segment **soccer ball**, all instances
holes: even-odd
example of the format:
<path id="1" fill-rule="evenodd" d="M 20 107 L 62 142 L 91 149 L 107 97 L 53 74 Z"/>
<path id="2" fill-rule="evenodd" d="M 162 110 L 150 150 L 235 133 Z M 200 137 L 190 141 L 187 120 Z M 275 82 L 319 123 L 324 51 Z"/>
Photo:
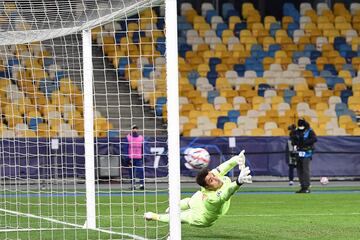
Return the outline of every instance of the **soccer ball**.
<path id="1" fill-rule="evenodd" d="M 329 181 L 327 177 L 321 177 L 320 182 L 322 185 L 325 185 L 329 183 Z"/>
<path id="2" fill-rule="evenodd" d="M 208 166 L 208 165 L 210 161 L 210 155 L 208 151 L 202 148 L 189 148 L 185 150 L 185 157 L 184 157 L 186 161 L 185 166 L 189 169 L 200 169 Z"/>

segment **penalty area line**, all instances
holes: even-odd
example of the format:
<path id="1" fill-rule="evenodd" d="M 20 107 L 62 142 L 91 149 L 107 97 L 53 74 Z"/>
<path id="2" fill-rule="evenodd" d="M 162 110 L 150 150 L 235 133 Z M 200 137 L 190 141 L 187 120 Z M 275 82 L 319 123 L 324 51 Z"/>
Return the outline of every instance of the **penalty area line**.
<path id="1" fill-rule="evenodd" d="M 46 217 L 42 217 L 28 213 L 23 213 L 15 211 L 4 209 L 0 208 L 0 211 L 10 214 L 21 216 L 38 219 L 45 220 L 50 222 L 57 223 L 70 226 L 75 228 L 86 229 L 82 225 L 71 223 L 66 222 L 50 218 Z M 109 230 L 98 228 L 89 228 L 86 230 L 92 230 L 96 231 L 110 234 L 114 234 L 123 236 L 130 237 L 136 240 L 145 240 L 147 239 L 140 236 L 135 235 L 126 233 L 116 232 Z"/>
<path id="2" fill-rule="evenodd" d="M 0 229 L 0 232 L 21 232 L 38 231 L 57 231 L 68 230 L 72 230 L 75 228 L 23 228 L 21 229 Z"/>
<path id="3" fill-rule="evenodd" d="M 302 216 L 353 216 L 360 215 L 360 212 L 355 212 L 351 213 L 313 213 L 305 214 L 307 213 L 301 214 L 253 214 L 235 215 L 226 215 L 223 217 L 283 217 Z"/>

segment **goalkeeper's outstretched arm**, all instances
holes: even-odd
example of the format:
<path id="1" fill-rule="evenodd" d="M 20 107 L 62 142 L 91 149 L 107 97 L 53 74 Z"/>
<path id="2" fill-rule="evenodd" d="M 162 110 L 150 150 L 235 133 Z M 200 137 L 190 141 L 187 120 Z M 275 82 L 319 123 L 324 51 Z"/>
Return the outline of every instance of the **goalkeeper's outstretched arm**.
<path id="1" fill-rule="evenodd" d="M 239 165 L 240 170 L 245 167 L 245 156 L 244 154 L 245 150 L 242 150 L 240 154 L 235 156 L 234 156 L 225 162 L 220 165 L 216 168 L 212 170 L 212 172 L 221 176 L 223 176 L 225 175 L 232 169 L 236 166 Z"/>
<path id="2" fill-rule="evenodd" d="M 250 171 L 249 167 L 244 167 L 246 168 L 242 169 L 237 179 L 230 184 L 230 186 L 225 189 L 221 189 L 223 190 L 217 192 L 217 199 L 209 199 L 209 203 L 214 203 L 214 201 L 224 202 L 228 201 L 231 197 L 240 187 L 242 185 L 245 183 L 252 183 L 252 177 L 250 174 L 251 171 Z"/>

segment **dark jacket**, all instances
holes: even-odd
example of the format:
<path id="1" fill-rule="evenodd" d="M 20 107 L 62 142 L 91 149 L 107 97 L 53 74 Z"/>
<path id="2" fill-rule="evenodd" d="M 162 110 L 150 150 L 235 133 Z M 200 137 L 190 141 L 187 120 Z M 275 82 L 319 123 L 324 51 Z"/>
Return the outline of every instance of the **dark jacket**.
<path id="1" fill-rule="evenodd" d="M 297 128 L 290 137 L 292 145 L 296 147 L 298 152 L 304 151 L 308 154 L 305 155 L 310 157 L 312 156 L 312 152 L 314 149 L 314 145 L 317 140 L 317 138 L 315 132 L 309 127 L 308 123 L 304 130 L 301 130 Z"/>

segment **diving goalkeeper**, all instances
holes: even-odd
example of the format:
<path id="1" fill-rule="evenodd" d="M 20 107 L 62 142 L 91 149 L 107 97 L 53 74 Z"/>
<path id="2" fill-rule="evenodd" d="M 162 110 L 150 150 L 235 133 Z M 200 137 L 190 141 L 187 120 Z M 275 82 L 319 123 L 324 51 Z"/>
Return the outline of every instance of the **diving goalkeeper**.
<path id="1" fill-rule="evenodd" d="M 230 200 L 234 193 L 239 189 L 242 184 L 252 182 L 249 167 L 245 167 L 245 160 L 244 149 L 240 154 L 223 163 L 216 168 L 210 171 L 209 169 L 202 169 L 198 174 L 195 181 L 201 186 L 201 190 L 196 192 L 191 198 L 182 199 L 180 203 L 181 212 L 180 214 L 181 222 L 190 224 L 190 225 L 198 227 L 208 227 L 213 225 L 218 218 L 226 214 L 230 206 Z M 168 208 L 165 214 L 159 214 L 151 212 L 144 213 L 144 218 L 147 220 L 152 220 L 164 222 L 169 222 Z M 231 179 L 225 175 L 238 164 L 240 173 L 236 181 L 231 181 Z"/>

